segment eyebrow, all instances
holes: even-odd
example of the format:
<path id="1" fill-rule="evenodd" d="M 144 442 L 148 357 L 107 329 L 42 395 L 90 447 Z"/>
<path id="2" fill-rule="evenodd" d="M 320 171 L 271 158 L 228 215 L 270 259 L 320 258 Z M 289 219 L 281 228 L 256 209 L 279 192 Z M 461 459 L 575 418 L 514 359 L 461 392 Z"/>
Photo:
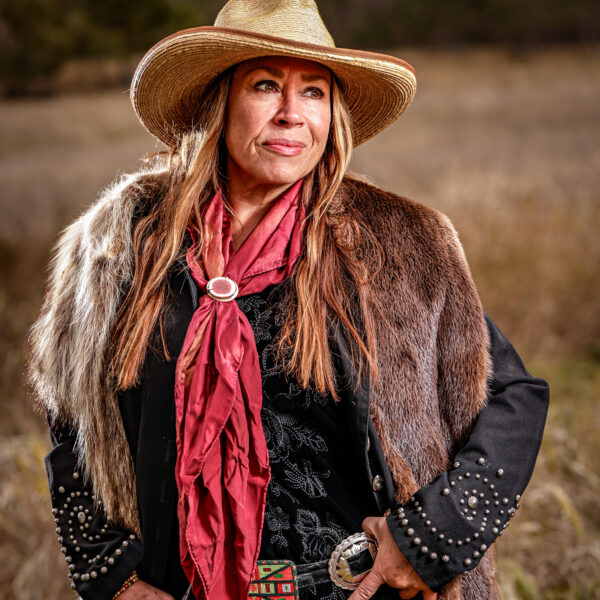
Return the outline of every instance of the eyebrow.
<path id="1" fill-rule="evenodd" d="M 245 77 L 256 70 L 262 70 L 266 71 L 272 75 L 279 78 L 283 78 L 285 73 L 281 70 L 276 68 L 263 65 L 258 65 L 251 68 L 245 73 Z M 324 76 L 319 74 L 302 73 L 301 77 L 304 82 L 313 82 L 318 80 L 322 80 L 328 83 L 331 81 Z"/>

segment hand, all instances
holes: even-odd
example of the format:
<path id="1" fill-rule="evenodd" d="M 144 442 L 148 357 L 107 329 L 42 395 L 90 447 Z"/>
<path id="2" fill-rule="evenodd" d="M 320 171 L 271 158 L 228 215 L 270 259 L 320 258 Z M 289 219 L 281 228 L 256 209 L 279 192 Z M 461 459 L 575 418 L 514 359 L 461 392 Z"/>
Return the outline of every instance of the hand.
<path id="1" fill-rule="evenodd" d="M 398 547 L 389 530 L 385 517 L 368 517 L 362 522 L 362 527 L 365 532 L 375 537 L 378 543 L 378 549 L 373 568 L 351 595 L 348 600 L 366 600 L 372 597 L 382 584 L 386 584 L 393 588 L 399 589 L 399 597 L 405 600 L 411 599 L 421 591 L 423 595 L 423 600 L 437 600 L 437 594 L 431 591 L 406 559 Z"/>
<path id="2" fill-rule="evenodd" d="M 118 600 L 174 600 L 173 596 L 143 581 L 139 580 L 118 596 Z"/>

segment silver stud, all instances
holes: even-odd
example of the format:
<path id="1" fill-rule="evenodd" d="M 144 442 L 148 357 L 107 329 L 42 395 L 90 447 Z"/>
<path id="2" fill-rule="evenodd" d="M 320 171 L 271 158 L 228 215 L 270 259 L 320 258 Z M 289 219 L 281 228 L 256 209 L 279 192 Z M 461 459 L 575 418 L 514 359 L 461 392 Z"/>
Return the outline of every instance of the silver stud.
<path id="1" fill-rule="evenodd" d="M 129 537 L 130 540 L 135 540 L 136 538 L 137 537 L 133 534 L 130 534 Z"/>
<path id="2" fill-rule="evenodd" d="M 446 562 L 445 563 L 449 562 L 450 558 L 448 555 L 443 555 L 441 558 L 442 562 Z"/>
<path id="3" fill-rule="evenodd" d="M 429 556 L 430 559 L 432 560 L 436 560 L 438 556 L 437 553 L 433 552 L 431 552 Z"/>
<path id="4" fill-rule="evenodd" d="M 406 533 L 408 537 L 414 535 L 415 532 L 413 528 L 408 528 Z"/>
<path id="5" fill-rule="evenodd" d="M 504 474 L 504 470 L 502 469 L 498 469 L 497 474 L 496 472 L 497 477 L 502 477 Z"/>
<path id="6" fill-rule="evenodd" d="M 122 553 L 123 552 L 119 549 L 116 549 L 114 553 L 116 556 L 120 556 Z"/>
<path id="7" fill-rule="evenodd" d="M 438 536 L 438 540 L 443 540 L 445 537 L 446 536 L 442 533 L 441 532 Z"/>
<path id="8" fill-rule="evenodd" d="M 404 526 L 408 525 L 409 521 L 406 519 L 402 519 L 401 522 L 400 522 L 402 526 Z"/>
<path id="9" fill-rule="evenodd" d="M 421 543 L 421 539 L 419 537 L 415 537 L 413 540 L 413 544 L 415 545 L 419 545 Z"/>
<path id="10" fill-rule="evenodd" d="M 58 543 L 62 544 L 63 540 L 63 538 L 64 537 L 60 536 L 57 538 L 58 542 Z"/>
<path id="11" fill-rule="evenodd" d="M 377 474 L 374 478 L 372 482 L 372 486 L 374 491 L 380 491 L 383 487 L 383 478 L 381 475 Z"/>
<path id="12" fill-rule="evenodd" d="M 479 532 L 475 532 L 473 535 L 474 540 L 475 539 L 478 539 L 480 535 Z"/>
<path id="13" fill-rule="evenodd" d="M 431 525 L 431 521 L 430 520 L 426 520 L 425 523 L 426 526 L 430 526 Z"/>
<path id="14" fill-rule="evenodd" d="M 476 550 L 472 553 L 473 558 L 476 559 L 480 557 L 480 552 Z"/>
<path id="15" fill-rule="evenodd" d="M 456 541 L 456 545 L 460 547 L 461 545 L 462 547 L 463 541 L 459 539 L 459 540 Z"/>
<path id="16" fill-rule="evenodd" d="M 62 547 L 61 548 L 61 552 L 64 554 L 68 553 L 67 552 L 67 548 L 64 546 Z"/>
<path id="17" fill-rule="evenodd" d="M 453 487 L 457 484 L 456 483 L 455 481 L 450 481 L 450 486 Z"/>
<path id="18" fill-rule="evenodd" d="M 489 481 L 487 477 L 484 477 L 482 481 L 487 484 L 488 482 Z"/>
<path id="19" fill-rule="evenodd" d="M 90 574 L 92 579 L 96 579 L 98 575 L 96 571 L 91 571 L 91 573 Z"/>
<path id="20" fill-rule="evenodd" d="M 448 538 L 447 540 L 447 544 L 450 545 L 454 544 L 453 543 L 453 539 L 452 538 Z"/>
<path id="21" fill-rule="evenodd" d="M 463 477 L 462 476 L 458 476 L 457 479 L 458 481 L 462 481 L 463 479 Z"/>
<path id="22" fill-rule="evenodd" d="M 471 472 L 465 472 L 464 476 L 466 477 L 464 478 L 469 478 L 471 474 L 469 473 Z"/>
<path id="23" fill-rule="evenodd" d="M 100 570 L 100 571 L 102 574 L 106 574 L 108 570 L 106 566 L 102 566 Z"/>
<path id="24" fill-rule="evenodd" d="M 464 541 L 467 544 L 471 542 L 469 541 L 471 541 L 469 537 L 466 537 Z"/>
<path id="25" fill-rule="evenodd" d="M 496 527 L 495 526 L 492 530 L 492 531 L 494 534 L 498 534 L 499 533 L 499 529 Z"/>
<path id="26" fill-rule="evenodd" d="M 475 479 L 479 480 L 481 476 L 480 475 L 479 473 L 476 473 L 474 477 L 475 477 Z"/>
<path id="27" fill-rule="evenodd" d="M 464 565 L 466 566 L 470 566 L 472 564 L 472 560 L 470 558 L 466 558 L 464 561 Z"/>
<path id="28" fill-rule="evenodd" d="M 108 564 L 113 565 L 115 564 L 115 562 L 114 558 L 110 557 L 109 559 L 108 557 Z"/>
<path id="29" fill-rule="evenodd" d="M 470 496 L 468 499 L 467 503 L 469 507 L 473 509 L 477 507 L 478 505 L 478 500 L 476 496 Z"/>
<path id="30" fill-rule="evenodd" d="M 480 546 L 480 550 L 481 552 L 485 552 L 487 549 L 487 545 L 483 544 Z"/>
<path id="31" fill-rule="evenodd" d="M 62 494 L 65 493 L 65 488 L 63 486 L 59 486 L 58 491 L 58 492 Z"/>
<path id="32" fill-rule="evenodd" d="M 74 582 L 71 582 L 70 587 L 75 590 L 76 588 L 76 586 Z"/>
<path id="33" fill-rule="evenodd" d="M 516 495 L 516 499 L 518 502 L 521 498 L 521 495 Z"/>
<path id="34" fill-rule="evenodd" d="M 79 580 L 80 578 L 80 574 L 78 573 L 73 573 L 72 577 L 74 581 L 75 580 Z"/>
<path id="35" fill-rule="evenodd" d="M 77 519 L 79 522 L 80 523 L 84 523 L 86 519 L 86 516 L 84 512 L 79 512 L 77 515 Z"/>
<path id="36" fill-rule="evenodd" d="M 500 526 L 502 523 L 500 519 L 496 519 L 495 518 L 494 523 L 496 526 Z"/>
<path id="37" fill-rule="evenodd" d="M 477 463 L 481 465 L 483 465 L 485 463 L 485 459 L 482 457 L 481 457 L 477 459 Z"/>
<path id="38" fill-rule="evenodd" d="M 455 461 L 453 464 L 453 468 L 456 469 L 460 467 L 460 463 L 459 461 Z"/>
<path id="39" fill-rule="evenodd" d="M 431 533 L 435 533 L 437 532 L 437 528 L 435 527 L 431 527 L 430 531 Z"/>
<path id="40" fill-rule="evenodd" d="M 444 488 L 441 493 L 442 493 L 442 495 L 446 496 L 450 494 L 450 489 L 448 488 Z"/>
<path id="41" fill-rule="evenodd" d="M 507 505 L 509 502 L 508 497 L 507 499 L 506 497 L 502 499 L 502 503 L 503 505 Z"/>
<path id="42" fill-rule="evenodd" d="M 424 554 L 427 554 L 429 550 L 427 546 L 423 546 L 420 548 L 420 552 Z"/>
<path id="43" fill-rule="evenodd" d="M 74 471 L 72 475 L 73 479 L 77 480 L 79 477 L 79 473 L 75 472 Z"/>

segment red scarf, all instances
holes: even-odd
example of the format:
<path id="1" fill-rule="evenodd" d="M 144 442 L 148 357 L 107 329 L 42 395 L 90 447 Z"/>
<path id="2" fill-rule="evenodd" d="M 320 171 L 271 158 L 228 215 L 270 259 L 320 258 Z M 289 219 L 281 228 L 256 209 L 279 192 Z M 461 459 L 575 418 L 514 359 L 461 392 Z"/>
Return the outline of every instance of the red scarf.
<path id="1" fill-rule="evenodd" d="M 260 416 L 262 401 L 262 382 L 254 335 L 248 320 L 235 301 L 219 301 L 204 294 L 190 322 L 176 369 L 175 397 L 177 428 L 177 450 L 176 477 L 179 493 L 178 515 L 180 531 L 180 552 L 183 569 L 191 583 L 194 595 L 209 600 L 245 600 L 259 552 L 267 487 L 270 476 L 267 449 Z M 190 248 L 186 257 L 192 276 L 202 291 L 206 292 L 208 280 L 225 275 L 239 286 L 239 296 L 260 292 L 269 285 L 283 281 L 289 274 L 301 251 L 303 208 L 299 201 L 300 180 L 275 202 L 239 249 L 234 253 L 230 225 L 220 191 L 213 197 L 203 214 L 204 242 L 201 264 L 194 261 L 194 247 Z M 221 280 L 214 284 L 216 292 L 228 291 L 229 282 Z"/>

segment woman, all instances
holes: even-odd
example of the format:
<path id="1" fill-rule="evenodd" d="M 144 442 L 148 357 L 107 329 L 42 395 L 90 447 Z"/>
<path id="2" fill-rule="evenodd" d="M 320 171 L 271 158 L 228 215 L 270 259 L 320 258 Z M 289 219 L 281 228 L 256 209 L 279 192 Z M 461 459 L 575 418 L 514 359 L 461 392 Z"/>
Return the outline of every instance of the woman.
<path id="1" fill-rule="evenodd" d="M 229 0 L 212 27 L 187 30 L 159 42 L 140 62 L 132 87 L 132 103 L 145 127 L 170 147 L 168 160 L 118 183 L 65 232 L 59 244 L 42 313 L 32 331 L 31 372 L 36 391 L 48 414 L 55 447 L 46 459 L 57 531 L 74 589 L 85 599 L 123 598 L 337 598 L 497 598 L 491 546 L 515 512 L 539 448 L 547 404 L 547 385 L 529 376 L 509 343 L 484 315 L 455 232 L 443 215 L 346 175 L 352 147 L 370 138 L 404 112 L 416 89 L 412 67 L 392 57 L 335 48 L 311 0 L 291 0 L 266 3 Z"/>

